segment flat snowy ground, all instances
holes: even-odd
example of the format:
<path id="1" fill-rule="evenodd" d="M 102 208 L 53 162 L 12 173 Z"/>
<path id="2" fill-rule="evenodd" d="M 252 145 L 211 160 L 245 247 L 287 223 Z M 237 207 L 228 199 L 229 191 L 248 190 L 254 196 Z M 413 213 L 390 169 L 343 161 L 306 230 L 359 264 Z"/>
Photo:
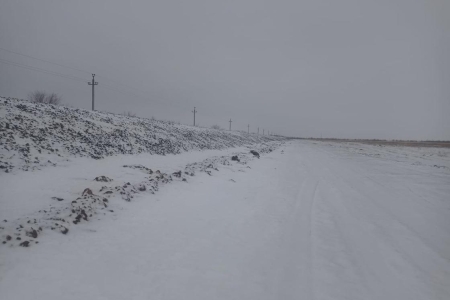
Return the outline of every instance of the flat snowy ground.
<path id="1" fill-rule="evenodd" d="M 141 195 L 130 203 L 124 202 L 118 214 L 102 220 L 81 224 L 67 235 L 43 234 L 39 244 L 29 248 L 0 246 L 0 299 L 35 299 L 337 299 L 450 299 L 450 157 L 448 149 L 381 147 L 358 144 L 294 141 L 249 163 L 250 168 L 238 164 L 224 167 L 210 176 L 202 173 L 186 182 L 174 182 L 163 187 L 154 195 Z M 181 160 L 197 159 L 198 154 L 181 154 L 172 165 L 174 171 Z M 98 170 L 96 174 L 84 173 L 85 179 L 103 173 Z M 73 176 L 80 177 L 83 173 L 78 169 Z M 212 154 L 205 151 L 203 159 Z"/>

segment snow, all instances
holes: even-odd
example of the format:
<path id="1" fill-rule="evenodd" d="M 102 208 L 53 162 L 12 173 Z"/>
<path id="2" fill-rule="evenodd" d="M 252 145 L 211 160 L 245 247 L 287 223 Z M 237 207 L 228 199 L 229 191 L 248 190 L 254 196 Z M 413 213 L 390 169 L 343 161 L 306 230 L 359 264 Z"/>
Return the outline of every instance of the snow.
<path id="1" fill-rule="evenodd" d="M 136 194 L 130 203 L 115 196 L 110 198 L 110 206 L 115 212 L 73 226 L 67 235 L 45 229 L 39 236 L 39 244 L 28 248 L 0 244 L 0 299 L 310 299 L 450 299 L 450 192 L 449 149 L 376 146 L 354 143 L 324 143 L 308 141 L 293 141 L 283 144 L 279 142 L 258 146 L 262 158 L 258 159 L 248 153 L 251 148 L 245 147 L 220 150 L 194 151 L 173 155 L 160 156 L 143 153 L 138 155 L 118 155 L 99 160 L 82 157 L 54 167 L 32 172 L 18 171 L 0 179 L 16 192 L 24 187 L 11 178 L 19 178 L 27 185 L 34 186 L 32 191 L 23 191 L 17 199 L 35 194 L 41 206 L 25 211 L 11 208 L 9 212 L 19 219 L 47 205 L 66 205 L 64 201 L 51 202 L 50 195 L 72 200 L 87 186 L 96 194 L 102 186 L 140 182 L 149 175 L 137 169 L 123 168 L 124 164 L 140 164 L 167 174 L 180 170 L 195 170 L 195 176 L 186 176 L 187 182 L 175 178 L 163 185 L 153 194 L 148 191 Z M 101 174 L 114 180 L 108 183 L 92 181 Z M 241 163 L 231 161 L 232 154 L 241 157 Z M 1 199 L 15 196 L 11 191 L 1 195 Z M 53 184 L 59 178 L 60 184 Z"/>
<path id="2" fill-rule="evenodd" d="M 192 150 L 204 150 L 221 149 L 285 139 L 283 137 L 265 136 L 236 131 L 228 131 L 188 126 L 166 121 L 151 120 L 143 118 L 131 117 L 95 111 L 89 111 L 45 104 L 36 104 L 17 99 L 0 97 L 0 169 L 8 173 L 18 169 L 26 171 L 37 170 L 63 163 L 75 157 L 89 157 L 95 159 L 100 159 L 114 155 L 147 153 L 160 155 L 177 154 Z"/>
<path id="3" fill-rule="evenodd" d="M 94 177 L 105 175 L 117 182 L 123 183 L 130 182 L 135 182 L 143 178 L 142 173 L 137 170 L 123 168 L 124 165 L 133 165 L 140 164 L 149 166 L 154 170 L 164 170 L 170 174 L 181 169 L 187 164 L 200 161 L 209 157 L 231 154 L 237 151 L 246 151 L 245 146 L 221 151 L 217 150 L 192 151 L 177 155 L 169 154 L 165 156 L 153 155 L 146 153 L 135 155 L 118 155 L 99 160 L 84 157 L 73 159 L 69 162 L 61 163 L 59 167 L 42 169 L 38 172 L 22 172 L 1 177 L 0 203 L 1 207 L 0 214 L 0 220 L 17 218 L 28 215 L 52 204 L 59 204 L 51 197 L 61 197 L 68 200 L 73 200 L 87 187 L 99 189 L 106 184 L 93 182 Z"/>
<path id="4" fill-rule="evenodd" d="M 227 131 L 193 127 L 174 123 L 70 108 L 66 107 L 32 103 L 18 99 L 0 98 L 0 168 L 1 172 L 0 213 L 0 234 L 4 237 L 3 243 L 11 246 L 18 245 L 26 247 L 38 243 L 37 239 L 46 229 L 67 234 L 72 226 L 84 221 L 90 221 L 115 212 L 116 197 L 131 202 L 136 193 L 149 192 L 153 194 L 162 186 L 175 180 L 187 181 L 187 176 L 194 176 L 198 172 L 205 172 L 210 175 L 217 170 L 217 164 L 230 165 L 228 151 L 222 152 L 228 156 L 217 157 L 211 156 L 215 150 L 234 147 L 235 151 L 246 147 L 242 163 L 253 156 L 248 153 L 251 148 L 263 153 L 278 145 L 275 141 L 284 141 L 284 137 L 264 136 L 234 131 Z M 185 163 L 175 170 L 173 163 L 181 158 Z M 159 171 L 159 166 L 165 167 L 163 171 Z M 173 162 L 169 165 L 162 163 L 169 161 Z M 108 175 L 96 173 L 100 170 Z M 187 155 L 174 156 L 182 153 Z"/>
<path id="5" fill-rule="evenodd" d="M 144 154 L 134 156 L 124 155 L 118 155 L 101 160 L 79 158 L 64 168 L 45 169 L 40 172 L 32 172 L 22 171 L 23 174 L 9 174 L 1 194 L 2 212 L 0 216 L 5 217 L 0 228 L 0 233 L 4 239 L 3 244 L 13 247 L 18 245 L 28 247 L 38 243 L 37 239 L 50 230 L 66 234 L 74 229 L 74 225 L 116 215 L 124 201 L 131 202 L 140 194 L 156 194 L 162 186 L 178 181 L 187 182 L 194 176 L 203 172 L 211 176 L 222 167 L 230 166 L 232 161 L 231 157 L 238 156 L 240 160 L 237 165 L 244 166 L 249 160 L 257 158 L 248 149 L 257 149 L 262 154 L 270 152 L 282 144 L 274 142 L 268 144 L 254 145 L 249 148 L 237 148 L 220 151 L 221 156 L 211 156 L 215 151 L 197 151 L 176 156 L 170 155 L 163 157 Z M 199 161 L 192 162 L 192 158 L 204 158 Z M 109 176 L 99 174 L 100 170 Z M 183 166 L 180 162 L 190 162 Z M 153 170 L 147 166 L 151 163 Z"/>

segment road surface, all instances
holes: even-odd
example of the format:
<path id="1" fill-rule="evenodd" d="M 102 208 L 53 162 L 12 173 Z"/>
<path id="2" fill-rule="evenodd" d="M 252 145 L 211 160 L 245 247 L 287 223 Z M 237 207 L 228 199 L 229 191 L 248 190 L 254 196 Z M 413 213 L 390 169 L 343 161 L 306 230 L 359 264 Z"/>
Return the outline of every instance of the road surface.
<path id="1" fill-rule="evenodd" d="M 416 164 L 416 157 L 397 159 L 384 148 L 366 146 L 345 148 L 338 144 L 302 141 L 291 142 L 271 153 L 249 163 L 249 167 L 238 165 L 222 169 L 211 176 L 204 174 L 193 178 L 190 182 L 168 185 L 155 195 L 148 195 L 126 206 L 117 218 L 80 225 L 82 229 L 61 238 L 45 237 L 38 246 L 26 249 L 0 249 L 4 254 L 0 267 L 0 298 L 5 299 L 285 299 L 450 299 L 450 169 Z"/>

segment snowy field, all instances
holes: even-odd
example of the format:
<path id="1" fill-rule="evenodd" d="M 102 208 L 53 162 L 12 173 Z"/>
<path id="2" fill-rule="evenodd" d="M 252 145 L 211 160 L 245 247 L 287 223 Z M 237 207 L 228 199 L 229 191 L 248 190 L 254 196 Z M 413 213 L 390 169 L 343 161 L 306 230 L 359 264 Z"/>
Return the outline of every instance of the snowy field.
<path id="1" fill-rule="evenodd" d="M 30 299 L 342 299 L 450 299 L 450 149 L 379 146 L 354 143 L 337 143 L 306 141 L 272 142 L 257 146 L 261 154 L 260 160 L 247 152 L 255 146 L 184 152 L 176 155 L 122 154 L 98 160 L 82 157 L 36 171 L 14 170 L 13 174 L 0 175 L 1 218 L 10 218 L 2 224 L 5 232 L 23 221 L 41 215 L 37 212 L 51 206 L 64 215 L 67 202 L 79 196 L 83 189 L 90 188 L 94 195 L 85 198 L 94 201 L 104 186 L 103 192 L 124 185 L 124 191 L 135 197 L 128 202 L 119 195 L 109 198 L 107 209 L 96 205 L 94 216 L 71 226 L 69 233 L 63 234 L 57 230 L 43 230 L 37 239 L 25 236 L 35 242 L 27 248 L 8 242 L 0 245 L 0 300 Z M 93 177 L 105 175 L 113 181 L 95 182 Z M 140 165 L 153 169 L 152 175 L 147 169 L 124 167 Z M 138 190 L 145 181 L 147 185 L 145 192 Z M 149 182 L 160 181 L 156 189 Z M 131 192 L 127 182 L 139 191 Z M 241 162 L 230 159 L 236 154 Z"/>

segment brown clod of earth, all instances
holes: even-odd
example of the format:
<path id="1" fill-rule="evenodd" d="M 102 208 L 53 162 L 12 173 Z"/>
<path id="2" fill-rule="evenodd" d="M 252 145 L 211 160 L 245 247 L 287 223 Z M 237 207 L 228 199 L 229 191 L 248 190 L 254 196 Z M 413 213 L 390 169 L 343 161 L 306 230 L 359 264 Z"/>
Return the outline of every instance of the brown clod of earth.
<path id="1" fill-rule="evenodd" d="M 93 195 L 93 193 L 91 189 L 87 188 L 83 191 L 82 195 L 84 196 L 85 195 Z"/>
<path id="2" fill-rule="evenodd" d="M 32 228 L 31 229 L 31 230 L 26 232 L 26 235 L 33 238 L 37 238 L 38 234 L 37 231 Z"/>
<path id="3" fill-rule="evenodd" d="M 111 182 L 112 180 L 112 179 L 105 176 L 99 176 L 97 177 L 93 180 L 100 182 Z"/>
<path id="4" fill-rule="evenodd" d="M 23 247 L 28 247 L 29 245 L 29 241 L 25 241 L 19 244 L 19 245 Z"/>

